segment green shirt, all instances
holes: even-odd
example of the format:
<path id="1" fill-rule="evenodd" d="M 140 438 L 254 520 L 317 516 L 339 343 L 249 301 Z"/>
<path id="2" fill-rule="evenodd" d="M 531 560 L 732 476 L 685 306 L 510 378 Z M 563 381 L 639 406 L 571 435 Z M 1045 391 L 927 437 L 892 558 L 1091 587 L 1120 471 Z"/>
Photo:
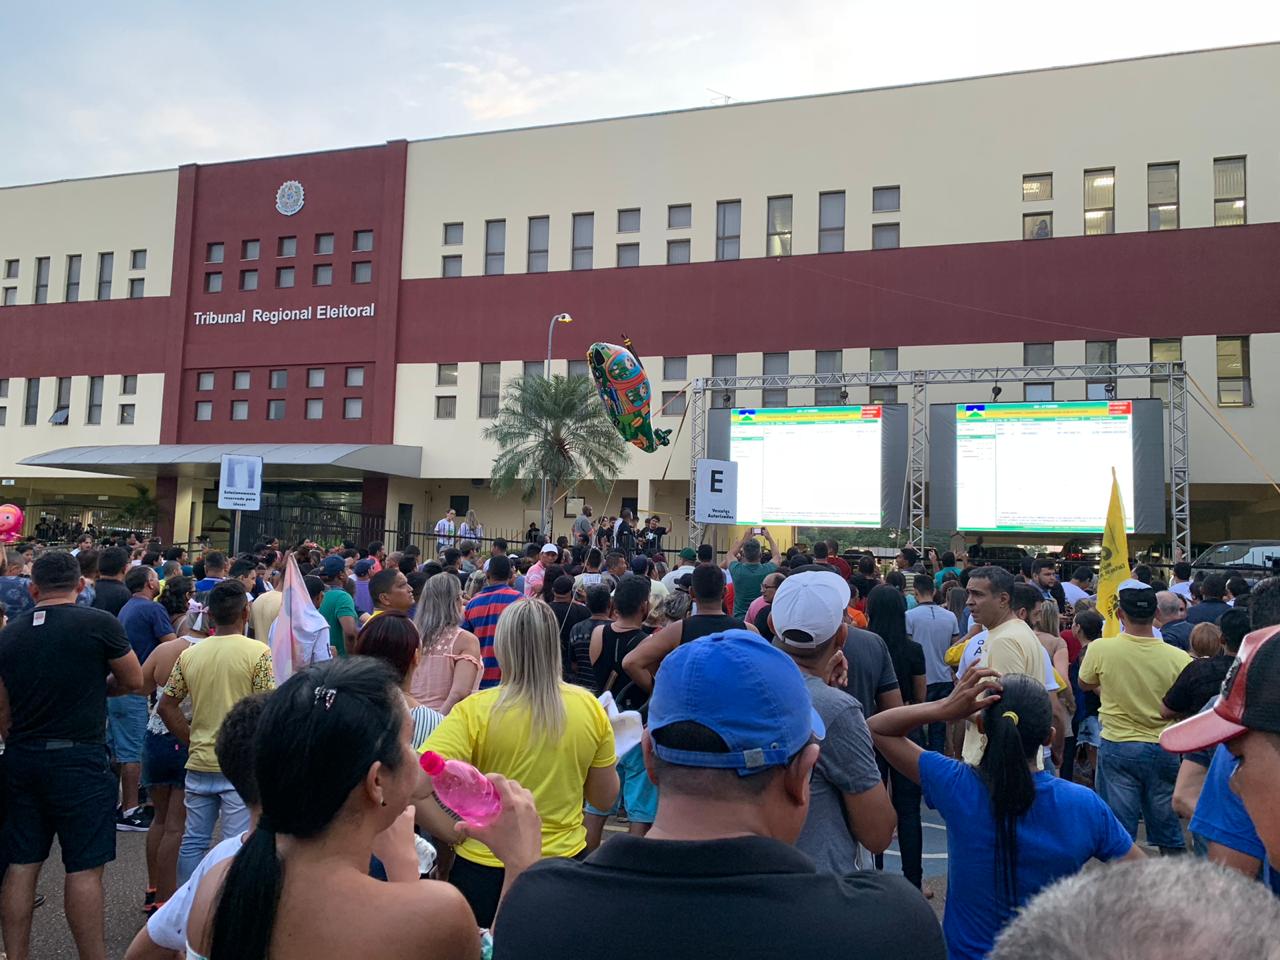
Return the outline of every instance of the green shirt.
<path id="1" fill-rule="evenodd" d="M 358 623 L 358 616 L 353 598 L 343 588 L 327 588 L 318 609 L 329 625 L 330 642 L 339 657 L 347 656 L 344 634 L 340 619 L 344 617 L 350 617 Z"/>
<path id="2" fill-rule="evenodd" d="M 749 563 L 737 561 L 730 564 L 729 571 L 733 583 L 734 593 L 734 616 L 740 619 L 744 617 L 750 604 L 762 594 L 762 583 L 766 576 L 779 570 L 774 562 L 762 563 Z"/>

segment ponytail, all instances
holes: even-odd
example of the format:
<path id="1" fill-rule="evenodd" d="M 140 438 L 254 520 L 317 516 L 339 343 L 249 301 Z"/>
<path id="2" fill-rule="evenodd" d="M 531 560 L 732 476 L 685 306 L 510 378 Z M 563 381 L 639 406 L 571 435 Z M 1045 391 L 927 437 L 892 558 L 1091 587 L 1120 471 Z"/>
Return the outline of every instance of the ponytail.
<path id="1" fill-rule="evenodd" d="M 263 818 L 234 858 L 224 880 L 213 918 L 210 949 L 208 960 L 266 960 L 283 885 L 283 868 L 276 849 L 276 836 Z"/>

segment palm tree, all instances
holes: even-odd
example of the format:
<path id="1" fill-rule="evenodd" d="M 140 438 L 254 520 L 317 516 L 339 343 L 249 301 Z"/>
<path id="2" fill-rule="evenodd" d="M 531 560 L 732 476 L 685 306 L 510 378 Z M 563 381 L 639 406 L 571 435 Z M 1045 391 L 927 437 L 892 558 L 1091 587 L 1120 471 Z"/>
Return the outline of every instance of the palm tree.
<path id="1" fill-rule="evenodd" d="M 617 476 L 627 456 L 627 445 L 607 416 L 593 382 L 589 377 L 553 375 L 549 380 L 541 376 L 519 378 L 508 383 L 498 415 L 483 434 L 483 439 L 496 443 L 500 449 L 491 469 L 491 486 L 498 496 L 519 484 L 523 499 L 532 498 L 540 481 L 546 479 L 552 491 L 590 479 L 603 491 Z M 547 530 L 548 518 L 542 517 L 543 530 Z"/>
<path id="2" fill-rule="evenodd" d="M 121 504 L 117 511 L 117 521 L 137 532 L 153 531 L 158 515 L 158 504 L 147 486 L 137 483 L 130 483 L 135 492 L 135 496 Z"/>

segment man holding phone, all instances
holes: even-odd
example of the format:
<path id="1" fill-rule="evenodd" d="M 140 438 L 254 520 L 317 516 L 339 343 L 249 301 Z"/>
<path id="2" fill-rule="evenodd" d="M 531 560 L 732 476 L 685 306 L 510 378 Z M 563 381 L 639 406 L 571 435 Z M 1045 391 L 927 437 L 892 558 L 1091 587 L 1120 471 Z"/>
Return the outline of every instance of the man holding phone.
<path id="1" fill-rule="evenodd" d="M 767 528 L 762 526 L 747 528 L 735 546 L 726 557 L 722 564 L 732 578 L 735 590 L 733 615 L 740 619 L 744 617 L 749 606 L 761 594 L 764 578 L 779 569 L 774 561 L 761 563 L 761 544 L 755 539 L 758 535 L 765 539 L 774 558 L 778 557 L 778 548 Z"/>

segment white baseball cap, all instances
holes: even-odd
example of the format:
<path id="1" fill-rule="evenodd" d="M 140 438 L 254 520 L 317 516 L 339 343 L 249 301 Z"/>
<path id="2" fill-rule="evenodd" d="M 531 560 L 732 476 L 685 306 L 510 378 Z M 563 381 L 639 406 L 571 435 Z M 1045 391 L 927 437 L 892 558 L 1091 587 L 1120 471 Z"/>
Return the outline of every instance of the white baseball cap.
<path id="1" fill-rule="evenodd" d="M 776 590 L 770 612 L 775 633 L 786 646 L 801 648 L 818 646 L 835 636 L 841 626 L 851 595 L 849 584 L 836 572 L 807 571 L 789 575 Z"/>
<path id="2" fill-rule="evenodd" d="M 552 553 L 558 555 L 560 551 L 559 549 L 555 544 L 547 543 L 541 549 L 541 553 Z"/>

